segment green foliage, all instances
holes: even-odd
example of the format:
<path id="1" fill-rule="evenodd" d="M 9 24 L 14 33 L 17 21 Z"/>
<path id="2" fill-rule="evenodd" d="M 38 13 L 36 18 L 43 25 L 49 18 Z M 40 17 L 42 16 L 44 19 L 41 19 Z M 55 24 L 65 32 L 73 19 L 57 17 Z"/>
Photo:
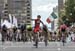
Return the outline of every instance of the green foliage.
<path id="1" fill-rule="evenodd" d="M 75 0 L 67 0 L 67 2 L 65 4 L 66 7 L 65 8 L 66 14 L 65 15 L 69 20 L 70 23 L 74 23 L 75 21 Z"/>

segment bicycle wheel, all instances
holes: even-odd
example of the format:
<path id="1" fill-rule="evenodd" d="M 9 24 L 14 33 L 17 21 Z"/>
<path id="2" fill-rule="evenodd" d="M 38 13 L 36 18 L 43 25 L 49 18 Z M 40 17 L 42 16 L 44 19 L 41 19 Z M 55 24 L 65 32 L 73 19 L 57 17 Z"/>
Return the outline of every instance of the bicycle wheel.
<path id="1" fill-rule="evenodd" d="M 38 47 L 38 33 L 35 34 L 35 38 L 34 42 L 36 43 L 34 45 L 37 49 Z"/>
<path id="2" fill-rule="evenodd" d="M 45 46 L 49 45 L 48 44 L 47 40 L 45 40 Z"/>

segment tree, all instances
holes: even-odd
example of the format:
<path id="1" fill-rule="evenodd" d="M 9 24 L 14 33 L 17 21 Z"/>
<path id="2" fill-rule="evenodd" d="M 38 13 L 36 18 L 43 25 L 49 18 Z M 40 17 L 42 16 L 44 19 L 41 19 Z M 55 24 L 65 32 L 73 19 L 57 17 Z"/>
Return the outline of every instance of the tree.
<path id="1" fill-rule="evenodd" d="M 69 24 L 70 24 L 75 22 L 75 0 L 67 0 L 67 2 L 65 4 L 65 8 L 66 14 L 65 15 L 68 20 Z"/>
<path id="2" fill-rule="evenodd" d="M 59 27 L 63 22 L 64 24 L 65 18 L 66 20 L 65 12 L 65 8 L 64 8 L 60 11 L 59 16 L 60 14 L 59 21 Z"/>

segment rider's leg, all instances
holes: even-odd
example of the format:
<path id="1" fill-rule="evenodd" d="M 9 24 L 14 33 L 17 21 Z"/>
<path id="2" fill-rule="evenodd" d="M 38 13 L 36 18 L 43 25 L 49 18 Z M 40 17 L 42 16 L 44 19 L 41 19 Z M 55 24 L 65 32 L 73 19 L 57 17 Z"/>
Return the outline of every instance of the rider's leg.
<path id="1" fill-rule="evenodd" d="M 39 35 L 38 37 L 39 33 L 38 32 L 34 35 L 35 37 L 34 43 L 35 41 L 34 47 L 35 45 L 37 49 L 38 45 L 38 41 Z"/>

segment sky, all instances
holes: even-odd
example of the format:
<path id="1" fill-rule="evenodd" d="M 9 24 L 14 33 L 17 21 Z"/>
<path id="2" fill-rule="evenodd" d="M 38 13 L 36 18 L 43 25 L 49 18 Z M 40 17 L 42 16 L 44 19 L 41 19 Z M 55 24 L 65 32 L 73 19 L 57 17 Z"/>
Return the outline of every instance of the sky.
<path id="1" fill-rule="evenodd" d="M 41 15 L 41 19 L 44 23 L 45 24 L 49 27 L 51 25 L 47 23 L 46 20 L 49 16 L 50 17 L 51 12 L 52 14 L 53 8 L 54 6 L 55 8 L 58 4 L 58 0 L 32 0 L 32 17 L 33 19 L 37 18 L 37 15 Z M 34 24 L 34 23 L 33 22 L 33 24 Z"/>

